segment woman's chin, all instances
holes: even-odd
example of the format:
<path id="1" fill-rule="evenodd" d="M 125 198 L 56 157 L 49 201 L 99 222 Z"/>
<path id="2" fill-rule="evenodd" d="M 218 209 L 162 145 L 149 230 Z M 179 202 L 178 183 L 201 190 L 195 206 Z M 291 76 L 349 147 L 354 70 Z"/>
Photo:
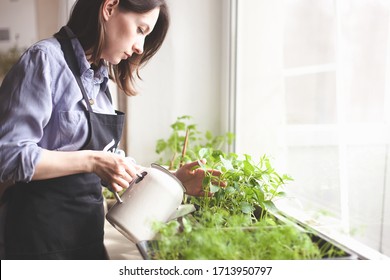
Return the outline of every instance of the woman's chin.
<path id="1" fill-rule="evenodd" d="M 112 59 L 106 59 L 106 61 L 112 65 L 118 65 L 122 60 L 126 60 L 125 59 L 119 58 L 114 58 Z"/>

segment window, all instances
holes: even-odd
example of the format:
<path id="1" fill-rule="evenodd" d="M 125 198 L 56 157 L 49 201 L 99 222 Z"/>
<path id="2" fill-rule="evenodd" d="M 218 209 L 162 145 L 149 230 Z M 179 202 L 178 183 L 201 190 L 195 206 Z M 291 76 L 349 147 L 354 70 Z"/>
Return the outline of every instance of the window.
<path id="1" fill-rule="evenodd" d="M 277 202 L 280 208 L 328 231 L 338 231 L 386 255 L 390 255 L 390 164 L 389 160 L 390 126 L 390 2 L 381 0 L 308 0 L 266 1 L 251 0 L 237 2 L 236 101 L 236 152 L 254 155 L 269 154 L 280 172 L 289 174 L 295 179 L 285 187 L 289 197 Z"/>

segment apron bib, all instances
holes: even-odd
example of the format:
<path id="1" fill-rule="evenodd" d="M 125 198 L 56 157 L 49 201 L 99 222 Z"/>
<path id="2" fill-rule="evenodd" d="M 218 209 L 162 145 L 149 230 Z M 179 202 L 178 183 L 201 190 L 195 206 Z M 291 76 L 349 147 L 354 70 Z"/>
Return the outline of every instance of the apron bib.
<path id="1" fill-rule="evenodd" d="M 27 183 L 19 183 L 12 187 L 7 194 L 7 202 L 8 206 L 5 230 L 5 249 L 6 259 L 102 259 L 106 257 L 103 241 L 104 235 L 104 213 L 101 181 L 99 177 L 92 173 L 83 173 L 46 180 L 34 181 Z M 79 69 L 73 49 L 64 29 L 61 30 L 56 37 L 60 42 L 67 62 L 75 76 L 87 105 L 86 114 L 89 126 L 89 134 L 87 142 L 81 150 L 98 150 L 115 151 L 121 138 L 124 121 L 124 113 L 116 111 L 117 115 L 99 114 L 93 112 L 86 93 L 79 76 Z"/>

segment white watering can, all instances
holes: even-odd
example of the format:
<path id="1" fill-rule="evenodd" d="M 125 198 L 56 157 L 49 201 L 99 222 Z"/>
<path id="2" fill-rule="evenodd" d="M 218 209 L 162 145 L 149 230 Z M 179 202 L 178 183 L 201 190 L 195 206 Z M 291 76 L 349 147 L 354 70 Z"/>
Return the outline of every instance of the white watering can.
<path id="1" fill-rule="evenodd" d="M 117 201 L 110 209 L 106 215 L 106 219 L 121 233 L 132 242 L 137 244 L 142 241 L 152 240 L 157 233 L 152 229 L 155 222 L 165 222 L 187 214 L 195 210 L 194 205 L 181 205 L 184 194 L 186 190 L 180 181 L 170 172 L 162 166 L 152 163 L 150 168 L 146 168 L 138 177 L 131 182 L 129 187 L 120 197 L 116 192 L 115 194 Z"/>

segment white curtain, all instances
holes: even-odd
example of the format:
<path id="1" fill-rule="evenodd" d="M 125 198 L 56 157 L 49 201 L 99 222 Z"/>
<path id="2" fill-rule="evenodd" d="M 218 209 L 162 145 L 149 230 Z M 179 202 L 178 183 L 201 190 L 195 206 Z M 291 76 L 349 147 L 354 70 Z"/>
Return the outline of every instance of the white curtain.
<path id="1" fill-rule="evenodd" d="M 390 0 L 279 0 L 275 1 L 261 0 L 238 0 L 237 53 L 237 85 L 236 108 L 237 138 L 236 149 L 238 153 L 246 153 L 259 156 L 265 153 L 271 156 L 281 173 L 288 173 L 296 180 L 285 187 L 290 197 L 278 202 L 281 207 L 317 225 L 326 226 L 330 230 L 338 230 L 381 252 L 390 255 L 390 172 L 388 166 L 390 135 L 390 89 L 389 85 L 390 69 Z"/>

